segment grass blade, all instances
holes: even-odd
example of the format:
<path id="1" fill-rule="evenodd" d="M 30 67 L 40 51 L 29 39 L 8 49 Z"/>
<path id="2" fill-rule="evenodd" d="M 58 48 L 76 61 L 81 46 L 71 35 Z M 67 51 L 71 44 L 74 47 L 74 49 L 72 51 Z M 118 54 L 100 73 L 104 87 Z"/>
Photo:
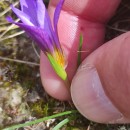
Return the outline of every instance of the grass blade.
<path id="1" fill-rule="evenodd" d="M 54 130 L 58 130 L 62 127 L 69 122 L 69 119 L 67 118 L 65 119 L 58 124 L 52 129 Z"/>
<path id="2" fill-rule="evenodd" d="M 53 118 L 60 117 L 66 115 L 73 114 L 71 113 L 75 113 L 78 112 L 74 110 L 72 111 L 68 111 L 60 113 L 50 116 L 39 119 L 32 121 L 22 124 L 15 125 L 11 127 L 5 128 L 2 130 L 13 130 L 23 127 L 29 126 L 42 122 Z"/>
<path id="3" fill-rule="evenodd" d="M 7 9 L 0 13 L 0 17 L 4 16 L 5 14 L 11 10 L 11 7 L 8 7 Z M 18 5 L 19 3 L 20 2 L 16 2 L 12 5 L 14 5 L 14 7 Z"/>
<path id="4" fill-rule="evenodd" d="M 13 38 L 20 35 L 24 33 L 24 31 L 20 31 L 16 33 L 8 36 L 4 38 L 1 38 L 0 41 L 1 42 L 8 39 Z"/>
<path id="5" fill-rule="evenodd" d="M 19 27 L 14 24 L 11 24 L 10 26 L 6 28 L 6 30 L 0 35 L 0 39 L 1 38 L 9 31 L 13 29 L 15 29 Z M 20 20 L 21 19 L 16 19 L 15 22 L 19 22 Z"/>
<path id="6" fill-rule="evenodd" d="M 83 42 L 83 35 L 81 33 L 80 37 L 79 42 L 78 54 L 77 67 L 80 65 L 81 61 L 81 53 Z"/>

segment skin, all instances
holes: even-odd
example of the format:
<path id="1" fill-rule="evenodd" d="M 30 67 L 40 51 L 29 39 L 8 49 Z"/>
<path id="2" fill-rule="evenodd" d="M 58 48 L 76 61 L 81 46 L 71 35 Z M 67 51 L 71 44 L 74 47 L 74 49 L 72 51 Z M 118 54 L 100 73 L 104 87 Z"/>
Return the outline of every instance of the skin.
<path id="1" fill-rule="evenodd" d="M 105 25 L 114 14 L 121 0 L 85 0 L 80 1 L 74 0 L 65 0 L 63 8 L 61 12 L 59 21 L 58 26 L 58 32 L 61 44 L 67 61 L 68 61 L 66 70 L 68 74 L 69 79 L 71 83 L 71 87 L 64 82 L 56 75 L 47 59 L 45 55 L 41 51 L 40 69 L 42 82 L 44 87 L 48 94 L 57 99 L 62 100 L 72 100 L 79 111 L 87 118 L 94 121 L 102 123 L 126 123 L 130 122 L 130 90 L 129 86 L 130 82 L 130 63 L 129 59 L 130 53 L 130 32 L 126 33 L 112 40 L 107 43 L 103 44 L 105 32 Z M 79 41 L 79 37 L 82 32 L 84 39 L 82 53 L 82 60 L 84 60 L 80 66 L 77 71 L 77 53 Z M 59 0 L 52 0 L 49 5 L 49 9 L 48 10 L 51 17 L 53 20 L 53 14 L 56 6 Z"/>

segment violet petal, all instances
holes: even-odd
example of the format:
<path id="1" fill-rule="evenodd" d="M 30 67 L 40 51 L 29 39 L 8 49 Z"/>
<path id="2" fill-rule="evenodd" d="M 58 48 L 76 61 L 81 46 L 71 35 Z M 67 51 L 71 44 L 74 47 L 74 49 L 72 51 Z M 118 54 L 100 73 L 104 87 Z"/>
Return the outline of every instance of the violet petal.
<path id="1" fill-rule="evenodd" d="M 48 34 L 49 33 L 38 27 L 30 26 L 29 26 L 22 23 L 17 23 L 11 20 L 12 19 L 8 17 L 7 19 L 9 19 L 7 20 L 17 25 L 21 28 L 26 31 L 26 32 L 38 45 L 43 52 L 48 52 L 53 53 L 54 49 L 54 47 L 52 43 L 51 39 Z"/>
<path id="2" fill-rule="evenodd" d="M 12 6 L 11 7 L 12 9 L 15 14 L 19 17 L 22 22 L 28 25 L 33 26 L 34 26 L 34 22 L 33 24 L 30 19 L 32 19 L 30 17 L 21 11 L 16 8 Z"/>
<path id="3" fill-rule="evenodd" d="M 25 6 L 27 8 L 33 10 L 36 8 L 35 1 L 37 0 L 20 0 L 21 9 L 23 12 Z M 34 7 L 32 9 L 28 7 Z"/>
<path id="4" fill-rule="evenodd" d="M 52 41 L 49 39 L 51 39 L 48 34 L 49 33 L 40 28 L 36 27 L 29 26 L 19 23 L 17 23 L 18 26 L 27 32 L 27 33 L 39 46 L 43 52 L 48 52 L 52 53 L 54 50 L 54 46 L 52 45 Z"/>
<path id="5" fill-rule="evenodd" d="M 36 5 L 36 4 L 35 0 L 20 0 L 20 3 L 22 12 L 23 12 L 30 17 L 30 22 L 31 20 L 34 24 L 34 25 L 38 26 L 37 17 L 36 8 L 37 10 Z"/>
<path id="6" fill-rule="evenodd" d="M 64 1 L 65 0 L 60 0 L 60 1 L 56 7 L 54 14 L 54 20 L 53 18 L 54 22 L 53 20 L 54 26 L 55 33 L 57 33 L 57 26 L 60 14 Z"/>
<path id="7" fill-rule="evenodd" d="M 62 50 L 60 44 L 58 36 L 57 27 L 58 22 L 61 10 L 64 3 L 64 0 L 60 0 L 60 1 L 56 7 L 54 14 L 54 19 L 53 20 L 54 26 L 54 30 L 55 34 L 54 32 L 55 38 L 54 36 L 55 39 L 57 48 L 61 48 L 59 49 Z"/>
<path id="8" fill-rule="evenodd" d="M 53 27 L 52 29 L 52 24 L 50 18 L 50 17 L 46 9 L 45 10 L 45 16 L 43 17 L 45 17 L 44 21 L 45 25 L 44 24 L 44 29 L 47 30 L 50 36 L 54 34 Z"/>
<path id="9" fill-rule="evenodd" d="M 37 19 L 40 26 L 40 27 L 44 29 L 46 26 L 44 25 L 48 22 L 47 21 L 45 17 L 45 8 L 46 10 L 44 3 L 43 5 L 43 1 L 41 0 L 36 0 L 36 4 L 37 8 L 36 6 Z"/>

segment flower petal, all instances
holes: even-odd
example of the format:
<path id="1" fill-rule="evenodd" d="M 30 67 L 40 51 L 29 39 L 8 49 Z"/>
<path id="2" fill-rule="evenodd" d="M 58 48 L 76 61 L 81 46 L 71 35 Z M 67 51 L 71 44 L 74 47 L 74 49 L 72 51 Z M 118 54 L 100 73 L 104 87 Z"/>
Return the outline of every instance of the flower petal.
<path id="1" fill-rule="evenodd" d="M 63 7 L 64 0 L 60 0 L 60 1 L 56 7 L 54 15 L 54 22 L 53 20 L 54 24 L 54 28 L 56 34 L 57 32 L 57 26 L 59 18 L 59 16 L 61 11 L 62 5 Z"/>
<path id="2" fill-rule="evenodd" d="M 36 5 L 36 1 L 34 0 L 20 0 L 20 3 L 22 12 L 23 12 L 27 15 L 28 15 L 29 18 L 30 16 L 30 20 L 33 21 L 34 25 L 37 26 L 38 26 L 37 17 L 36 8 L 37 10 Z"/>
<path id="3" fill-rule="evenodd" d="M 36 8 L 37 14 L 37 19 L 39 24 L 41 28 L 45 28 L 46 26 L 45 25 L 47 22 L 45 16 L 45 9 L 46 11 L 45 5 L 44 5 L 42 0 L 36 0 L 36 4 L 37 8 L 36 6 L 37 10 Z"/>
<path id="4" fill-rule="evenodd" d="M 50 18 L 44 4 L 43 5 L 43 1 L 41 0 L 37 0 L 37 15 L 38 21 L 39 23 L 41 28 L 42 28 L 48 32 L 50 36 L 52 36 L 54 32 L 52 26 Z"/>
<path id="5" fill-rule="evenodd" d="M 43 29 L 30 26 L 25 25 L 18 23 L 16 24 L 19 26 L 21 26 L 19 27 L 26 31 L 29 36 L 35 41 L 43 52 L 46 53 L 46 52 L 53 53 L 54 49 L 53 47 L 54 47 L 52 44 L 52 42 L 49 36 L 48 37 L 48 33 L 43 30 Z"/>
<path id="6" fill-rule="evenodd" d="M 55 38 L 54 36 L 55 39 L 57 48 L 60 48 L 58 49 L 62 51 L 61 47 L 58 36 L 57 27 L 58 22 L 61 10 L 62 7 L 64 3 L 64 0 L 60 0 L 60 1 L 56 7 L 54 14 L 54 20 L 53 18 L 54 28 L 54 32 Z"/>
<path id="7" fill-rule="evenodd" d="M 34 10 L 34 8 L 36 8 L 35 0 L 20 0 L 21 10 L 24 11 L 25 7 L 29 9 Z M 32 9 L 29 7 L 34 7 Z"/>
<path id="8" fill-rule="evenodd" d="M 25 13 L 29 15 L 34 14 L 36 15 L 36 4 L 35 0 L 20 0 L 20 2 L 21 10 Z"/>
<path id="9" fill-rule="evenodd" d="M 49 33 L 38 27 L 30 26 L 29 26 L 22 23 L 17 23 L 12 20 L 11 17 L 8 17 L 7 20 L 12 23 L 17 25 L 21 28 L 26 31 L 26 32 L 38 45 L 43 52 L 46 53 L 46 52 L 53 53 L 54 49 L 54 47 L 52 43 L 51 39 L 48 34 Z"/>
<path id="10" fill-rule="evenodd" d="M 16 8 L 12 6 L 11 7 L 13 11 L 20 19 L 23 23 L 31 26 L 34 26 L 34 24 L 30 19 L 30 17 L 21 11 Z"/>

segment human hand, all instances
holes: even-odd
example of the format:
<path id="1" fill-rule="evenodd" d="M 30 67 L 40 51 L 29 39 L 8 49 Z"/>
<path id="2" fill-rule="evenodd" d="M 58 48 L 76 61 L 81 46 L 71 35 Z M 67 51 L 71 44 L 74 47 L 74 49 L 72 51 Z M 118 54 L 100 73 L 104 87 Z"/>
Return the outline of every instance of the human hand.
<path id="1" fill-rule="evenodd" d="M 69 93 L 69 86 L 65 86 L 65 84 L 55 73 L 51 67 L 46 57 L 41 53 L 41 64 L 40 69 L 42 82 L 45 89 L 49 94 L 55 98 L 62 100 L 68 100 L 72 98 L 73 101 L 78 110 L 86 117 L 91 120 L 98 122 L 105 123 L 121 123 L 130 122 L 130 107 L 129 103 L 130 95 L 129 85 L 130 80 L 129 65 L 130 64 L 128 60 L 130 53 L 129 49 L 130 33 L 123 34 L 123 35 L 99 47 L 103 42 L 104 37 L 105 33 L 105 24 L 111 17 L 120 3 L 120 0 L 97 0 L 86 0 L 78 1 L 66 0 L 62 11 L 60 17 L 58 25 L 58 30 L 60 41 L 68 61 L 67 72 L 70 80 L 72 80 L 71 89 Z M 82 59 L 86 58 L 81 65 L 75 75 L 77 67 L 77 53 L 79 41 L 79 36 L 82 32 L 84 40 L 83 45 Z M 50 16 L 53 17 L 53 13 L 58 0 L 54 0 L 50 2 L 49 10 Z M 98 49 L 94 51 L 97 47 Z M 94 52 L 90 54 L 93 50 Z"/>

